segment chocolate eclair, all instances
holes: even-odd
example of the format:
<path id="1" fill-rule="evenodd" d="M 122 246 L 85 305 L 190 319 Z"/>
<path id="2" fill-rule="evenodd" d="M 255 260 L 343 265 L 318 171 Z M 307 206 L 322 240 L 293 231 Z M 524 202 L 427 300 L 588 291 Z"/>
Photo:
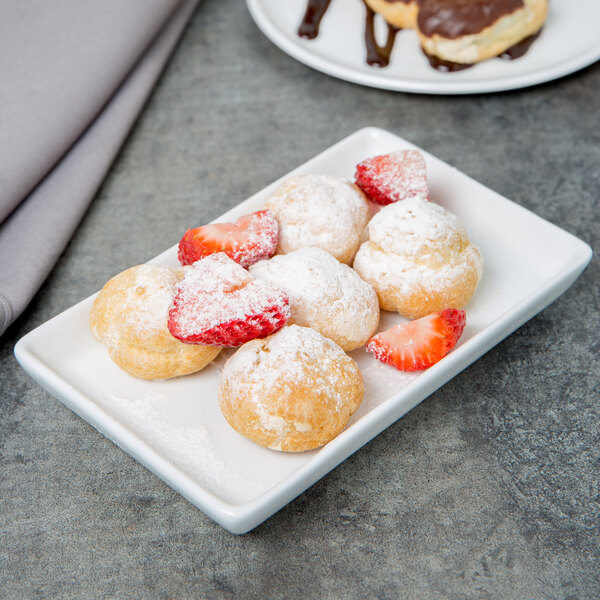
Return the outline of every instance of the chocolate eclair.
<path id="1" fill-rule="evenodd" d="M 416 28 L 422 48 L 426 54 L 449 62 L 461 64 L 472 64 L 500 55 L 526 38 L 537 33 L 543 25 L 547 15 L 547 0 L 421 0 L 416 21 Z"/>

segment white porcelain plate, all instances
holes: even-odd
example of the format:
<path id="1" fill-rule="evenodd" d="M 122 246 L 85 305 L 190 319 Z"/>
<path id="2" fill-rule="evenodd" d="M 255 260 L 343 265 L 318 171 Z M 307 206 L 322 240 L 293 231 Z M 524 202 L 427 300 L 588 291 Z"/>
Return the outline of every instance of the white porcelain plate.
<path id="1" fill-rule="evenodd" d="M 398 91 L 429 94 L 459 94 L 495 92 L 521 88 L 553 80 L 574 72 L 595 62 L 600 58 L 600 3 L 593 0 L 550 0 L 547 21 L 539 38 L 522 58 L 512 61 L 498 59 L 488 60 L 464 71 L 453 73 L 440 73 L 432 68 L 421 51 L 416 34 L 411 30 L 401 31 L 397 36 L 389 67 L 379 69 L 366 65 L 364 38 L 365 8 L 361 0 L 332 0 L 322 21 L 319 36 L 313 40 L 298 38 L 297 31 L 306 7 L 307 0 L 246 0 L 249 11 L 259 28 L 279 48 L 297 60 L 319 71 L 344 80 L 373 87 Z M 378 19 L 376 33 L 383 35 L 385 28 L 384 23 Z"/>
<path id="2" fill-rule="evenodd" d="M 485 187 L 425 152 L 432 199 L 456 213 L 465 225 L 473 242 L 480 247 L 485 259 L 484 274 L 475 295 L 467 308 L 467 327 L 456 348 L 438 364 L 419 374 L 406 374 L 379 363 L 362 348 L 352 353 L 364 377 L 366 390 L 363 403 L 345 431 L 321 450 L 298 454 L 276 452 L 257 446 L 231 429 L 220 413 L 217 401 L 218 376 L 227 352 L 201 373 L 172 380 L 149 382 L 130 377 L 109 360 L 105 347 L 94 339 L 88 328 L 88 314 L 94 297 L 89 297 L 21 338 L 14 351 L 23 368 L 51 393 L 121 447 L 222 526 L 235 533 L 244 533 L 265 520 L 564 292 L 588 264 L 592 252 L 585 243 Z M 411 147 L 407 141 L 380 129 L 366 128 L 353 134 L 290 173 L 326 173 L 352 179 L 355 165 L 365 157 Z M 277 181 L 219 218 L 227 222 L 262 207 Z M 176 247 L 171 248 L 150 262 L 177 265 Z M 387 312 L 382 319 L 381 328 L 387 328 L 400 318 Z"/>

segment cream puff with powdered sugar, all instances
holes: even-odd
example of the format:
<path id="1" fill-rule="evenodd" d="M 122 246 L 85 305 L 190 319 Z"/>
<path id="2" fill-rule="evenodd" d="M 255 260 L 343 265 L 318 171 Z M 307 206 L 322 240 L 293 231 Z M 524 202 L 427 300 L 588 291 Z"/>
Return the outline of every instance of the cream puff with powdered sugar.
<path id="1" fill-rule="evenodd" d="M 372 286 L 361 278 L 353 269 L 337 260 L 330 254 L 319 248 L 312 247 L 299 249 L 287 254 L 276 256 L 268 260 L 261 261 L 250 267 L 251 275 L 283 290 L 289 298 L 291 315 L 289 323 L 310 327 L 336 342 L 344 351 L 350 351 L 364 345 L 374 332 L 379 322 L 379 306 L 377 296 Z"/>
<path id="2" fill-rule="evenodd" d="M 344 351 L 331 340 L 309 328 L 291 325 L 266 338 L 253 340 L 241 346 L 225 364 L 222 370 L 219 391 L 219 403 L 222 414 L 234 429 L 254 442 L 273 450 L 298 452 L 310 450 L 323 446 L 344 430 L 351 416 L 359 408 L 364 392 L 364 385 L 358 366 Z"/>
<path id="3" fill-rule="evenodd" d="M 464 226 L 456 216 L 441 206 L 419 197 L 414 197 L 384 207 L 368 224 L 369 240 L 362 245 L 355 258 L 353 267 L 363 279 L 375 287 L 382 310 L 396 311 L 406 318 L 415 319 L 445 308 L 463 308 L 473 295 L 483 272 L 483 258 L 478 248 L 471 244 Z"/>
<path id="4" fill-rule="evenodd" d="M 285 254 L 304 247 L 318 247 L 328 252 L 341 262 L 350 264 L 362 240 L 366 225 L 371 215 L 369 205 L 361 190 L 351 182 L 331 175 L 307 174 L 293 177 L 283 182 L 275 191 L 266 204 L 266 208 L 270 209 L 279 223 L 279 241 L 276 254 Z"/>
<path id="5" fill-rule="evenodd" d="M 203 370 L 219 353 L 221 348 L 183 343 L 171 335 L 167 326 L 169 314 L 177 288 L 185 269 L 159 265 L 144 264 L 132 267 L 120 273 L 107 282 L 94 301 L 89 318 L 90 329 L 95 337 L 107 347 L 110 358 L 121 368 L 130 374 L 143 379 L 165 379 L 184 375 Z"/>

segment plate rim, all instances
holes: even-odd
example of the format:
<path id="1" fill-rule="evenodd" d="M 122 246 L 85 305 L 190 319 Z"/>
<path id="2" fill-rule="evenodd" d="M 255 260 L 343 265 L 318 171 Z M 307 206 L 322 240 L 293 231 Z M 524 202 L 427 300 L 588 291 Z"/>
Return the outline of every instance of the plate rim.
<path id="1" fill-rule="evenodd" d="M 14 348 L 15 357 L 21 366 L 37 383 L 213 520 L 232 533 L 241 534 L 253 529 L 278 511 L 367 443 L 445 384 L 561 295 L 585 269 L 592 256 L 592 249 L 587 243 L 504 196 L 500 196 L 503 202 L 507 202 L 557 230 L 569 239 L 576 257 L 559 272 L 515 306 L 454 350 L 452 354 L 423 373 L 406 388 L 402 389 L 368 412 L 292 473 L 250 501 L 234 504 L 219 497 L 176 467 L 96 402 L 63 378 L 35 354 L 36 338 L 58 321 L 82 309 L 82 305 L 92 302 L 97 292 L 91 295 L 39 325 L 18 340 Z M 216 219 L 221 220 L 295 172 L 365 137 L 385 138 L 413 146 L 409 141 L 389 131 L 376 127 L 364 127 L 340 140 L 250 196 Z M 463 176 L 497 195 L 494 191 L 458 170 Z M 152 258 L 149 262 L 157 261 L 172 248 Z M 401 399 L 405 404 L 399 407 Z"/>

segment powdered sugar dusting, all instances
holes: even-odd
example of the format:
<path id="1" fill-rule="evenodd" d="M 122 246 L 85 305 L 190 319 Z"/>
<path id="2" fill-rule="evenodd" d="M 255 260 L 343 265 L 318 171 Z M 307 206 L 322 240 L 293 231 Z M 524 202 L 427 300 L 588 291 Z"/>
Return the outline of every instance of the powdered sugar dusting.
<path id="1" fill-rule="evenodd" d="M 367 159 L 357 165 L 356 174 L 356 182 L 367 195 L 371 199 L 383 205 L 417 196 L 427 199 L 429 194 L 427 181 L 426 164 L 423 154 L 417 150 L 404 150 L 385 155 L 381 155 Z"/>
<path id="2" fill-rule="evenodd" d="M 229 497 L 234 496 L 241 501 L 251 500 L 261 491 L 258 485 L 244 474 L 226 465 L 214 447 L 208 429 L 200 420 L 184 425 L 175 425 L 167 422 L 162 414 L 164 405 L 172 400 L 166 394 L 150 393 L 134 398 L 125 397 L 121 394 L 103 392 L 99 398 L 100 404 L 129 429 L 143 440 L 150 443 L 155 451 L 186 474 L 215 493 Z"/>
<path id="3" fill-rule="evenodd" d="M 307 174 L 290 178 L 277 189 L 269 201 L 268 205 L 275 215 L 280 225 L 279 242 L 279 251 L 285 253 L 303 247 L 317 246 L 338 257 L 347 248 L 353 248 L 349 253 L 354 254 L 370 215 L 367 201 L 351 182 L 328 175 L 311 175 Z"/>
<path id="4" fill-rule="evenodd" d="M 385 253 L 377 246 L 370 241 L 362 245 L 355 259 L 354 268 L 366 279 L 373 282 L 379 290 L 394 289 L 404 296 L 410 296 L 419 290 L 425 297 L 464 280 L 474 265 L 478 266 L 480 277 L 482 268 L 482 260 L 479 251 L 471 246 L 466 247 L 463 252 L 441 265 L 433 266 L 426 264 L 421 264 L 401 255 Z"/>
<path id="5" fill-rule="evenodd" d="M 316 366 L 324 372 L 329 371 L 333 357 L 346 356 L 340 348 L 333 342 L 312 329 L 295 325 L 285 327 L 276 334 L 265 340 L 255 340 L 239 349 L 227 362 L 222 371 L 221 375 L 223 379 L 235 383 L 239 373 L 245 373 L 245 383 L 264 383 L 268 386 L 276 381 L 288 381 L 292 383 L 305 375 L 303 365 L 308 363 Z M 329 348 L 330 352 L 325 351 L 324 348 Z"/>
<path id="6" fill-rule="evenodd" d="M 266 333 L 271 333 L 281 326 L 289 317 L 289 304 L 287 296 L 281 291 L 264 282 L 255 280 L 248 272 L 223 253 L 216 253 L 196 262 L 186 271 L 182 280 L 178 285 L 174 305 L 170 312 L 169 329 L 179 339 L 192 342 L 211 343 L 203 337 L 212 330 L 226 325 L 231 328 L 242 327 L 252 319 L 260 317 L 261 323 L 271 330 Z"/>
<path id="7" fill-rule="evenodd" d="M 458 218 L 440 205 L 415 197 L 385 207 L 375 215 L 368 225 L 369 239 L 384 251 L 411 257 L 415 257 L 440 253 L 445 254 L 448 247 L 457 247 L 467 236 L 464 227 Z"/>
<path id="8" fill-rule="evenodd" d="M 352 349 L 365 343 L 376 327 L 379 319 L 379 312 L 377 296 L 371 285 L 364 281 L 354 270 L 338 261 L 325 251 L 315 247 L 299 249 L 288 254 L 276 256 L 269 260 L 259 262 L 250 268 L 250 272 L 254 277 L 280 287 L 289 296 L 291 312 L 290 321 L 299 325 L 312 327 L 322 334 L 335 340 L 342 338 L 350 343 Z"/>
<path id="9" fill-rule="evenodd" d="M 261 210 L 241 216 L 235 223 L 213 223 L 193 229 L 188 229 L 180 241 L 178 248 L 178 259 L 182 265 L 191 265 L 196 261 L 218 252 L 224 252 L 233 260 L 245 268 L 258 261 L 268 258 L 274 254 L 278 241 L 279 224 L 270 210 Z"/>
<path id="10" fill-rule="evenodd" d="M 309 372 L 312 387 L 316 395 L 326 396 L 331 400 L 333 409 L 337 411 L 347 410 L 346 399 L 340 391 L 344 384 L 344 370 L 339 369 L 340 362 L 350 368 L 355 363 L 335 343 L 309 328 L 292 325 L 285 327 L 275 334 L 264 340 L 255 340 L 243 346 L 228 360 L 221 373 L 222 383 L 230 388 L 236 395 L 245 397 L 254 405 L 261 421 L 261 426 L 268 430 L 275 431 L 283 438 L 289 429 L 290 423 L 273 414 L 265 396 L 265 391 L 277 387 L 281 393 L 281 398 L 293 398 L 299 382 L 306 383 Z"/>
<path id="11" fill-rule="evenodd" d="M 151 336 L 165 330 L 169 310 L 172 303 L 176 285 L 179 279 L 178 270 L 168 266 L 144 264 L 133 267 L 133 282 L 124 289 L 124 306 L 128 308 L 119 314 L 124 326 Z M 106 334 L 120 335 L 120 327 L 109 327 Z M 105 343 L 116 343 L 119 341 L 106 339 Z"/>
<path id="12" fill-rule="evenodd" d="M 190 293 L 203 293 L 207 294 L 216 293 L 225 293 L 244 286 L 253 279 L 246 270 L 232 260 L 224 253 L 216 253 L 194 263 L 190 269 L 186 269 L 183 280 Z"/>
<path id="13" fill-rule="evenodd" d="M 376 360 L 362 348 L 352 353 L 352 355 L 359 365 L 365 386 L 365 391 L 363 401 L 353 419 L 359 419 L 387 399 L 396 394 L 419 377 L 419 373 L 400 371 Z"/>
<path id="14" fill-rule="evenodd" d="M 271 257 L 275 252 L 279 237 L 279 224 L 270 210 L 266 209 L 242 216 L 236 221 L 236 226 L 244 232 L 241 239 L 234 239 L 231 256 L 237 263 L 246 268 L 259 261 Z"/>
<path id="15" fill-rule="evenodd" d="M 380 292 L 392 290 L 405 297 L 418 293 L 425 297 L 456 287 L 469 278 L 469 274 L 475 269 L 480 278 L 483 267 L 483 260 L 478 249 L 470 244 L 465 228 L 456 216 L 440 206 L 420 198 L 411 198 L 385 207 L 372 219 L 368 226 L 370 241 L 363 244 L 357 253 L 353 267 Z"/>

